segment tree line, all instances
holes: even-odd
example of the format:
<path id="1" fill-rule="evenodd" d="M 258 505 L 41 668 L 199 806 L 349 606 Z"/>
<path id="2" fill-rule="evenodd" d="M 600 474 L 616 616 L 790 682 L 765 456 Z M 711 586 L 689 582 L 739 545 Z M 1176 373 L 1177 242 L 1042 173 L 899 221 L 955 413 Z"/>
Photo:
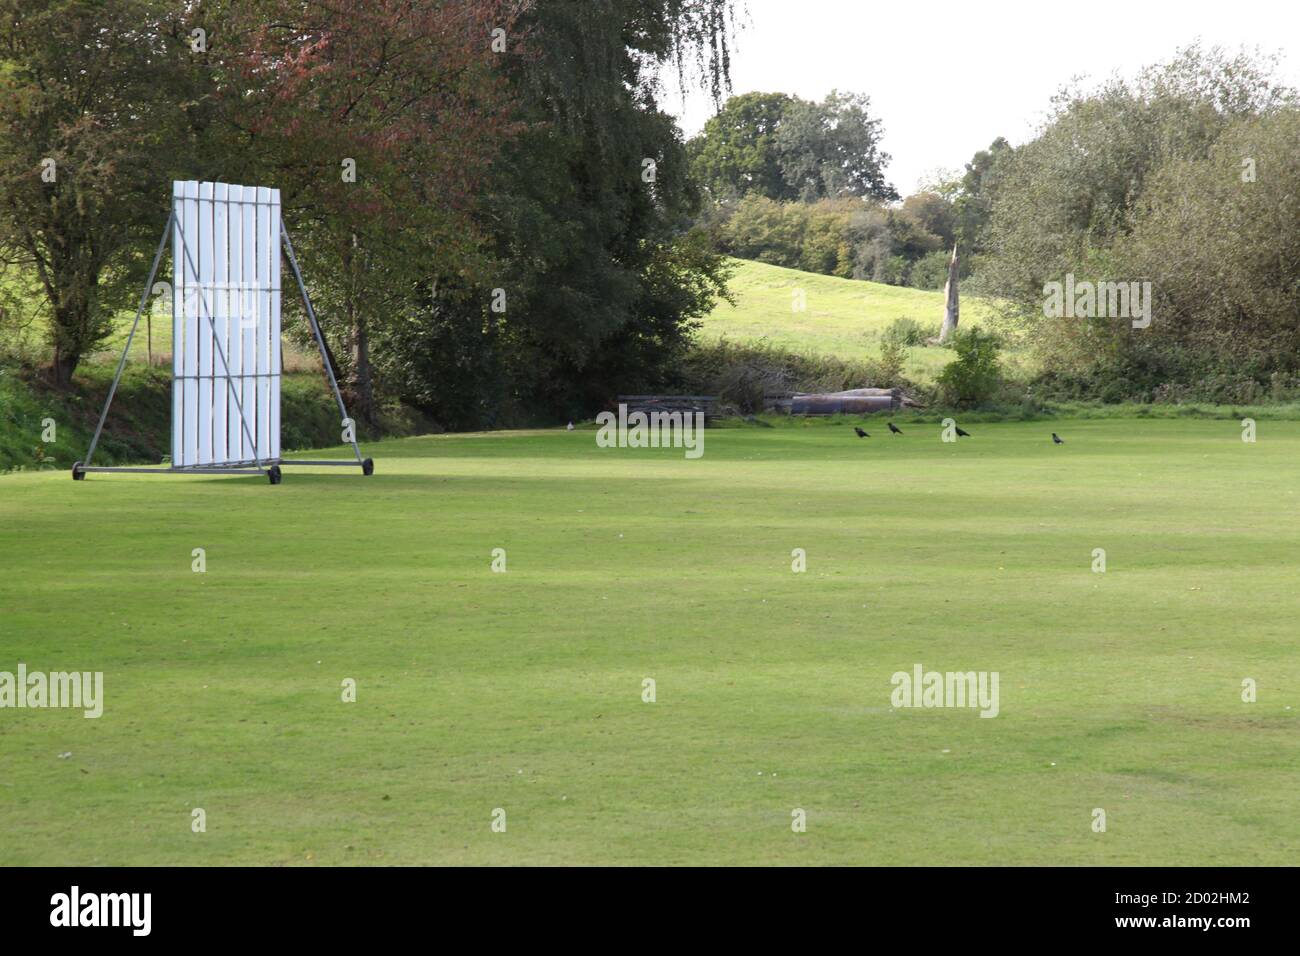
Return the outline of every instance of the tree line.
<path id="1" fill-rule="evenodd" d="M 121 311 L 133 309 L 170 201 L 172 178 L 278 185 L 338 375 L 357 418 L 377 423 L 387 403 L 409 403 L 453 429 L 583 417 L 618 394 L 680 385 L 696 321 L 727 295 L 727 254 L 833 275 L 941 289 L 953 245 L 962 250 L 963 290 L 984 294 L 1000 308 L 999 335 L 1036 353 L 1038 393 L 1121 400 L 1196 397 L 1237 402 L 1300 391 L 1300 107 L 1268 58 L 1194 46 L 1133 78 L 1063 90 L 1037 133 L 1017 147 L 998 137 L 964 166 L 904 198 L 888 183 L 884 125 L 865 96 L 833 91 L 818 102 L 774 92 L 725 97 L 734 24 L 729 0 L 536 0 L 380 0 L 343 9 L 322 0 L 201 0 L 181 6 L 154 0 L 0 0 L 0 338 L 34 317 L 43 321 L 53 381 L 66 388 L 82 360 L 107 340 Z M 1081 283 L 1151 282 L 1153 322 L 1141 331 L 1111 315 L 1063 319 L 1044 312 L 1044 289 L 1069 277 Z M 703 85 L 720 108 L 689 142 L 658 101 L 662 69 Z"/>
<path id="2" fill-rule="evenodd" d="M 193 179 L 276 185 L 350 405 L 359 419 L 375 421 L 385 401 L 411 402 L 453 429 L 578 415 L 617 392 L 651 383 L 685 346 L 692 322 L 725 290 L 723 261 L 694 223 L 701 195 L 688 175 L 683 139 L 656 99 L 660 69 L 674 69 L 721 97 L 734 22 L 727 0 L 611 0 L 596 5 L 549 0 L 380 0 L 344 6 L 316 0 L 202 0 L 182 5 L 149 0 L 0 0 L 0 296 L 0 323 L 45 319 L 53 380 L 67 387 L 82 359 L 107 339 L 120 310 L 133 309 L 170 202 L 170 179 Z"/>
<path id="3" fill-rule="evenodd" d="M 1063 91 L 1036 137 L 1003 157 L 987 218 L 987 252 L 978 270 L 976 285 L 999 298 L 1006 332 L 1035 352 L 1044 369 L 1039 383 L 1045 393 L 1110 400 L 1201 400 L 1235 403 L 1296 397 L 1300 367 L 1300 105 L 1294 91 L 1278 80 L 1275 59 L 1196 45 L 1134 77 Z M 1049 285 L 1071 278 L 1077 284 L 1150 283 L 1150 324 L 1135 323 L 1122 316 L 1075 310 L 1076 318 L 1056 318 L 1045 306 Z"/>
<path id="4" fill-rule="evenodd" d="M 1011 147 L 1001 137 L 971 159 L 963 175 L 940 179 L 903 199 L 886 178 L 890 155 L 882 149 L 884 121 L 872 115 L 869 96 L 833 91 L 818 103 L 779 93 L 747 93 L 731 97 L 687 145 L 692 175 L 709 201 L 701 219 L 718 249 L 731 255 L 824 274 L 930 289 L 943 288 L 954 243 L 960 242 L 970 252 L 982 251 L 995 163 Z"/>
<path id="5" fill-rule="evenodd" d="M 1014 147 L 1001 137 L 974 155 L 961 173 L 945 174 L 901 202 L 885 179 L 884 126 L 870 115 L 866 97 L 834 95 L 817 105 L 775 93 L 734 96 L 688 147 L 701 188 L 711 200 L 700 220 L 721 252 L 819 273 L 935 289 L 943 287 L 951 247 L 962 250 L 963 292 L 982 294 L 999 308 L 999 338 L 1030 350 L 1040 373 L 1028 387 L 1039 396 L 1145 401 L 1191 399 L 1234 403 L 1300 397 L 1300 105 L 1295 91 L 1279 80 L 1275 57 L 1195 45 L 1128 78 L 1066 88 L 1054 98 L 1049 115 L 1027 142 Z M 1142 327 L 1099 308 L 1051 315 L 1048 290 L 1068 279 L 1080 289 L 1149 283 L 1152 319 Z M 839 148 L 852 152 L 861 164 L 848 176 Z M 829 149 L 807 130 L 835 131 Z M 825 164 L 818 175 L 802 174 L 817 157 Z"/>

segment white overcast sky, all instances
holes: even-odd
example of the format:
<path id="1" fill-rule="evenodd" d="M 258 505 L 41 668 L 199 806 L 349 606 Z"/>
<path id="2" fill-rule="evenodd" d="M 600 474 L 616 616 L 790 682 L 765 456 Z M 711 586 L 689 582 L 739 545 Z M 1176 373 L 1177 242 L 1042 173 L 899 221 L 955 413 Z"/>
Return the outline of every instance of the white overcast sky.
<path id="1" fill-rule="evenodd" d="M 873 114 L 884 122 L 884 150 L 892 155 L 887 177 L 906 196 L 935 168 L 960 169 L 973 154 L 1001 134 L 1014 144 L 1026 141 L 1049 107 L 1052 94 L 1077 75 L 1100 81 L 1115 72 L 1130 76 L 1144 65 L 1169 59 L 1177 49 L 1197 40 L 1235 52 L 1242 47 L 1283 54 L 1282 76 L 1300 87 L 1300 0 L 1246 2 L 1223 0 L 1108 0 L 1067 4 L 1053 0 L 962 2 L 943 0 L 879 3 L 868 0 L 747 0 L 748 16 L 736 39 L 732 63 L 733 92 L 783 92 L 818 100 L 832 89 L 863 93 L 871 97 Z M 683 101 L 673 76 L 666 76 L 662 107 L 676 115 L 687 137 L 696 134 L 715 110 L 707 94 L 695 90 Z"/>

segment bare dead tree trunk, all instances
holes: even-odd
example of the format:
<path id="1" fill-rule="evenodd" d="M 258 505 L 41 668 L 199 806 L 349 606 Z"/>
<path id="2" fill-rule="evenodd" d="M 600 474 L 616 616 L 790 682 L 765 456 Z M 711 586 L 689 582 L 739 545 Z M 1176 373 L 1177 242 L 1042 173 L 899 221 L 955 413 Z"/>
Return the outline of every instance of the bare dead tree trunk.
<path id="1" fill-rule="evenodd" d="M 959 267 L 958 248 L 955 243 L 949 265 L 948 278 L 945 288 L 945 314 L 939 338 L 940 342 L 947 342 L 957 329 L 959 320 Z"/>

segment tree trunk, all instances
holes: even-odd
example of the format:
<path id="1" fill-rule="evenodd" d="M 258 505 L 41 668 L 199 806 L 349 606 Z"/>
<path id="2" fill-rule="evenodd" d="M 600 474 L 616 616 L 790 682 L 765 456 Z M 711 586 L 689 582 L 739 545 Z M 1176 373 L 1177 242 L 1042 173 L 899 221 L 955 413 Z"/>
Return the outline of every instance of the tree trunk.
<path id="1" fill-rule="evenodd" d="M 352 313 L 351 340 L 351 362 L 348 381 L 348 387 L 353 414 L 371 425 L 376 425 L 375 407 L 367 330 L 364 322 L 358 314 L 350 307 Z"/>
<path id="2" fill-rule="evenodd" d="M 949 266 L 948 280 L 945 286 L 945 314 L 939 338 L 940 343 L 948 341 L 957 330 L 959 318 L 959 262 L 957 245 L 955 243 Z"/>
<path id="3" fill-rule="evenodd" d="M 350 365 L 346 386 L 351 414 L 372 426 L 377 425 L 367 327 L 356 300 L 353 289 L 349 289 L 344 303 L 349 327 Z M 343 250 L 343 266 L 346 274 L 352 277 L 354 267 L 358 265 L 356 254 L 358 240 L 355 233 Z"/>
<path id="4" fill-rule="evenodd" d="M 50 332 L 52 355 L 48 376 L 56 387 L 65 391 L 71 387 L 73 375 L 83 355 L 84 349 L 80 343 L 86 338 L 83 331 L 89 323 L 83 309 L 64 304 L 54 310 Z"/>
<path id="5" fill-rule="evenodd" d="M 57 388 L 65 390 L 71 387 L 73 375 L 79 363 L 80 356 L 75 354 L 60 350 L 56 347 L 50 369 L 50 377 Z"/>

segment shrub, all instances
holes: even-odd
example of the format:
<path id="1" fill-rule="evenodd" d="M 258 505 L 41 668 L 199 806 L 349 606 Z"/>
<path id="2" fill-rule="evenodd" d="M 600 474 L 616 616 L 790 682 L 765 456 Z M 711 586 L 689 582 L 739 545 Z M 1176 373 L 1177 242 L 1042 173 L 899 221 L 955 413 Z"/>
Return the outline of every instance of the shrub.
<path id="1" fill-rule="evenodd" d="M 973 407 L 988 401 L 996 394 L 1002 379 L 998 356 L 1000 345 L 996 336 L 978 329 L 958 330 L 952 343 L 957 357 L 943 369 L 937 380 L 941 395 L 946 403 L 959 407 Z"/>
<path id="2" fill-rule="evenodd" d="M 880 349 L 881 354 L 880 363 L 881 380 L 878 384 L 882 387 L 892 387 L 900 384 L 903 380 L 904 367 L 907 353 L 907 346 L 903 343 L 882 338 Z"/>
<path id="3" fill-rule="evenodd" d="M 914 347 L 925 346 L 928 340 L 940 334 L 938 325 L 929 326 L 909 317 L 901 317 L 890 323 L 882 334 L 882 340 L 908 347 Z"/>

